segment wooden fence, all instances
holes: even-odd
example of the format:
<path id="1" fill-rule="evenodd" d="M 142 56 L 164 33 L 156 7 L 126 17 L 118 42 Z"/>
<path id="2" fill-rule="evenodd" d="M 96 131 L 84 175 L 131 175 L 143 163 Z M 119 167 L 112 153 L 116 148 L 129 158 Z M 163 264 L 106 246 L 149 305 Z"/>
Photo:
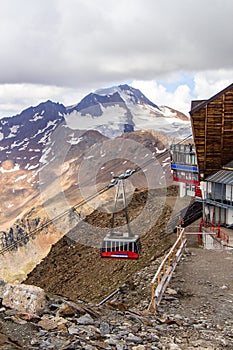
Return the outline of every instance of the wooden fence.
<path id="1" fill-rule="evenodd" d="M 155 275 L 152 280 L 151 284 L 152 292 L 151 297 L 151 301 L 149 307 L 152 311 L 152 312 L 156 312 L 156 308 L 159 304 L 166 289 L 169 283 L 173 273 L 182 255 L 184 249 L 187 242 L 185 235 L 184 228 L 178 227 L 178 237 L 176 241 L 168 253 L 163 260 L 158 269 Z"/>

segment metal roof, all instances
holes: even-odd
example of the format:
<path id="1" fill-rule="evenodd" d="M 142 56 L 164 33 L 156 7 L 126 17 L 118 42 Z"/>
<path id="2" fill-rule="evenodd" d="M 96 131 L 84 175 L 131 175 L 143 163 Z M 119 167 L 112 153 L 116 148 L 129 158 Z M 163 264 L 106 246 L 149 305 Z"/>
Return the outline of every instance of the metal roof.
<path id="1" fill-rule="evenodd" d="M 233 160 L 231 161 L 225 165 L 223 167 L 224 170 L 233 170 Z"/>
<path id="2" fill-rule="evenodd" d="M 226 184 L 233 185 L 233 171 L 229 170 L 221 170 L 216 173 L 210 176 L 205 180 L 209 182 L 221 183 Z"/>

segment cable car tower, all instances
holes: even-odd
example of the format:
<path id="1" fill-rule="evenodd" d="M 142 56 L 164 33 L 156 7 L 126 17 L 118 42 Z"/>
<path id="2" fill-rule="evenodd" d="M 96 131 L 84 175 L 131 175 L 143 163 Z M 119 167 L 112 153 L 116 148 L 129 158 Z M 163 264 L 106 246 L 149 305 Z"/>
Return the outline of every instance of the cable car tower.
<path id="1" fill-rule="evenodd" d="M 118 176 L 115 176 L 108 186 L 108 188 L 116 186 L 116 192 L 114 202 L 114 207 L 112 215 L 111 224 L 111 232 L 104 239 L 102 244 L 101 255 L 102 258 L 113 258 L 134 259 L 138 259 L 139 255 L 139 245 L 140 247 L 139 237 L 134 235 L 133 234 L 130 227 L 127 207 L 126 200 L 125 189 L 125 185 L 124 180 L 130 176 L 135 172 L 135 168 L 131 170 L 128 170 L 124 173 Z M 126 224 L 127 228 L 127 232 L 118 232 L 114 226 L 115 221 L 115 217 L 117 210 L 117 204 L 121 196 L 123 200 L 123 209 L 125 213 Z"/>

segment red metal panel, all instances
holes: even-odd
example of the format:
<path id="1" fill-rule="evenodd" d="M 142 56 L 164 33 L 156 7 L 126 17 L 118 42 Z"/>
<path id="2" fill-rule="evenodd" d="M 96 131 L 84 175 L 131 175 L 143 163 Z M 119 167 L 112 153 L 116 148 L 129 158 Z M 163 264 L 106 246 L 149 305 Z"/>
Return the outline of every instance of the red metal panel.
<path id="1" fill-rule="evenodd" d="M 193 184 L 198 185 L 200 184 L 199 180 L 195 180 L 182 178 L 174 177 L 173 175 L 173 181 L 178 182 L 180 182 L 188 184 Z"/>
<path id="2" fill-rule="evenodd" d="M 105 258 L 124 259 L 138 259 L 139 257 L 138 253 L 127 251 L 112 251 L 110 252 L 101 252 L 101 257 Z"/>

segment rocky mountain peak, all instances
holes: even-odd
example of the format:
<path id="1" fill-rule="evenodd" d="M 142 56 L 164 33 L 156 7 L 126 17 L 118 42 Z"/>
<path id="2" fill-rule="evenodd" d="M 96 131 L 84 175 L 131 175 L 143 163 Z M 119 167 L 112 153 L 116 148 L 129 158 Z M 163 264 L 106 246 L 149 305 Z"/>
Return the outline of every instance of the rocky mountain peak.
<path id="1" fill-rule="evenodd" d="M 134 104 L 146 104 L 155 108 L 160 109 L 157 105 L 152 102 L 138 89 L 132 87 L 126 84 L 122 85 L 119 85 L 119 89 L 127 95 L 131 100 Z"/>
<path id="2" fill-rule="evenodd" d="M 24 110 L 19 114 L 12 117 L 4 118 L 0 120 L 0 148 L 1 152 L 0 157 L 0 164 L 6 160 L 10 160 L 14 163 L 18 163 L 24 168 L 30 168 L 38 165 L 43 148 L 47 145 L 50 135 L 54 130 L 64 119 L 64 114 L 66 113 L 66 109 L 62 104 L 51 102 L 53 101 L 47 100 L 49 101 L 43 102 L 36 106 L 32 106 Z"/>
<path id="3" fill-rule="evenodd" d="M 76 105 L 67 109 L 66 121 L 69 127 L 73 129 L 81 128 L 84 129 L 94 129 L 99 131 L 105 136 L 112 138 L 121 135 L 126 132 L 130 132 L 138 130 L 153 130 L 164 133 L 176 138 L 181 138 L 186 136 L 191 133 L 191 126 L 189 118 L 174 110 L 168 107 L 159 107 L 148 99 L 141 91 L 126 84 L 101 89 L 89 94 L 85 97 Z"/>

